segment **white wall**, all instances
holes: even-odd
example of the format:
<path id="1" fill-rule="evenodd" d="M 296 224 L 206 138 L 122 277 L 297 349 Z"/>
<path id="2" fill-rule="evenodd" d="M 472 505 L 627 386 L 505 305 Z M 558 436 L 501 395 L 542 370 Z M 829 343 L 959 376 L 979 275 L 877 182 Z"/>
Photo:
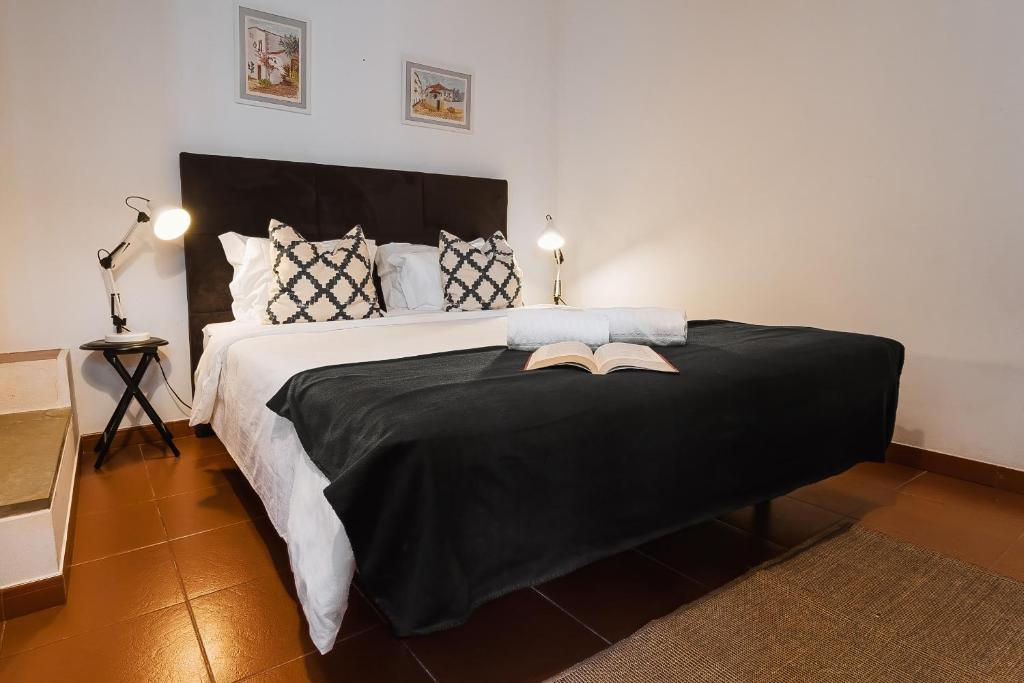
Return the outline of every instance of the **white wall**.
<path id="1" fill-rule="evenodd" d="M 1024 469 L 1024 365 L 1019 343 L 1024 326 L 1020 256 L 1024 242 L 1024 4 L 1015 2 L 775 0 L 768 2 L 566 0 L 562 2 L 281 0 L 291 13 L 314 19 L 311 117 L 233 103 L 233 9 L 229 0 L 106 0 L 101 2 L 0 0 L 0 351 L 77 345 L 106 331 L 104 294 L 93 251 L 113 245 L 132 216 L 120 199 L 131 192 L 177 201 L 177 153 L 181 150 L 505 177 L 510 180 L 510 236 L 527 271 L 531 299 L 546 299 L 552 265 L 532 244 L 548 211 L 568 237 L 564 295 L 573 303 L 655 303 L 685 305 L 692 316 L 814 325 L 889 335 L 908 345 L 896 440 Z M 146 240 L 119 277 L 132 325 L 168 338 L 172 382 L 180 389 L 189 387 L 183 264 L 180 246 Z M 399 125 L 400 61 L 403 54 L 465 66 L 476 73 L 476 131 L 470 136 Z M 83 433 L 101 429 L 122 387 L 101 360 L 76 351 L 73 358 Z M 166 419 L 180 417 L 153 373 L 147 390 Z"/>
<path id="2" fill-rule="evenodd" d="M 558 220 L 567 238 L 564 296 L 572 303 L 658 303 L 686 306 L 692 318 L 721 317 L 753 322 L 804 324 L 887 335 L 907 345 L 896 441 L 1024 469 L 1024 268 L 1024 3 L 945 0 L 826 2 L 775 0 L 771 2 L 567 0 L 561 7 L 558 38 Z"/>
<path id="3" fill-rule="evenodd" d="M 547 295 L 550 266 L 533 244 L 554 204 L 554 6 L 542 0 L 509 3 L 498 0 L 360 2 L 323 0 L 278 1 L 276 10 L 312 19 L 311 116 L 236 104 L 233 100 L 233 3 L 228 0 L 106 0 L 86 3 L 75 0 L 0 1 L 0 351 L 71 346 L 82 433 L 100 431 L 123 387 L 101 359 L 76 350 L 78 345 L 107 332 L 106 303 L 95 250 L 114 245 L 134 216 L 120 203 L 126 194 L 141 194 L 167 203 L 180 200 L 176 154 L 186 151 L 488 176 L 510 179 L 509 233 L 528 277 L 527 294 L 536 300 Z M 169 339 L 166 367 L 179 394 L 190 387 L 183 256 L 180 244 L 159 243 L 147 235 L 118 276 L 131 326 Z M 469 135 L 401 125 L 401 60 L 404 55 L 470 68 L 475 74 L 474 133 Z M 153 371 L 146 391 L 165 420 L 182 418 Z M 135 407 L 124 424 L 148 422 Z M 274 10 L 275 3 L 257 2 L 257 7 Z"/>

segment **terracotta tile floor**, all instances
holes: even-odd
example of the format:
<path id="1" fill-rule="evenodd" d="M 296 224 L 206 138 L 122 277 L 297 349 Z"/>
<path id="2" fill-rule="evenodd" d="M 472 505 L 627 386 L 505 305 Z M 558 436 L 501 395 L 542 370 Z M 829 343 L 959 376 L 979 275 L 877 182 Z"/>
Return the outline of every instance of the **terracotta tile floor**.
<path id="1" fill-rule="evenodd" d="M 67 604 L 6 621 L 0 631 L 0 681 L 139 681 L 158 680 L 531 681 L 543 679 L 621 639 L 649 620 L 667 613 L 828 528 L 853 518 L 879 530 L 1024 580 L 1024 496 L 891 464 L 867 464 L 774 501 L 766 518 L 746 508 L 641 546 L 532 589 L 518 591 L 484 606 L 461 628 L 423 637 L 396 640 L 368 601 L 356 590 L 336 648 L 327 656 L 316 655 L 296 600 L 285 548 L 267 520 L 261 505 L 217 439 L 178 438 L 183 457 L 175 461 L 161 446 L 133 444 L 112 455 L 103 472 L 94 472 L 88 456 L 80 470 Z"/>

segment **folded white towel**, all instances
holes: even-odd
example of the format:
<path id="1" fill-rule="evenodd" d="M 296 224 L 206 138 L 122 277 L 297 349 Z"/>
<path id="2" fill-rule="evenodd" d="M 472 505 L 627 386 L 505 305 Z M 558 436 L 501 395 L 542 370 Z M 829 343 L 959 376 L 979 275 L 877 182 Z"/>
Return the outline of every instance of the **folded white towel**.
<path id="1" fill-rule="evenodd" d="M 547 344 L 566 341 L 580 341 L 593 349 L 609 342 L 609 322 L 607 317 L 584 310 L 565 307 L 553 307 L 551 308 L 513 308 L 508 311 L 507 345 L 512 349 L 532 351 Z"/>
<path id="2" fill-rule="evenodd" d="M 602 315 L 608 320 L 610 341 L 660 346 L 685 345 L 687 338 L 687 321 L 685 311 L 676 309 L 653 307 L 639 308 L 599 308 L 587 309 L 587 312 Z"/>

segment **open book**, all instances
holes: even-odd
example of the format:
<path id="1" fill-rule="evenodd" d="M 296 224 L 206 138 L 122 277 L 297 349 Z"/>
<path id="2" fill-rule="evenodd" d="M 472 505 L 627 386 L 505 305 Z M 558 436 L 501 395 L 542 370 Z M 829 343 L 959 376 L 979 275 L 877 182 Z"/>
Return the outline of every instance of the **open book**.
<path id="1" fill-rule="evenodd" d="M 589 347 L 581 342 L 569 341 L 550 344 L 541 347 L 532 352 L 523 370 L 533 370 L 558 365 L 569 365 L 579 367 L 595 374 L 606 374 L 618 370 L 648 370 L 660 372 L 678 373 L 678 370 L 659 354 L 647 346 L 625 343 L 609 343 L 601 346 L 592 352 Z"/>

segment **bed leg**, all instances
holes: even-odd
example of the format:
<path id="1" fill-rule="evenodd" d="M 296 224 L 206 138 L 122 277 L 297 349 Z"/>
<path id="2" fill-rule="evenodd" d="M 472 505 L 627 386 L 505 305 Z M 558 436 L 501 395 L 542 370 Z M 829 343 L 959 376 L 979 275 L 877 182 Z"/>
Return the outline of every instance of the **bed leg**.
<path id="1" fill-rule="evenodd" d="M 201 438 L 209 437 L 214 435 L 212 428 L 209 424 L 199 424 L 194 427 L 194 433 L 196 437 Z"/>

